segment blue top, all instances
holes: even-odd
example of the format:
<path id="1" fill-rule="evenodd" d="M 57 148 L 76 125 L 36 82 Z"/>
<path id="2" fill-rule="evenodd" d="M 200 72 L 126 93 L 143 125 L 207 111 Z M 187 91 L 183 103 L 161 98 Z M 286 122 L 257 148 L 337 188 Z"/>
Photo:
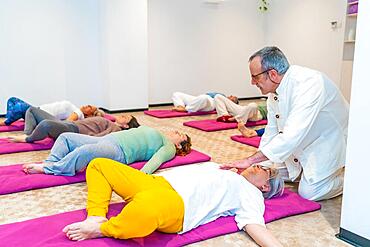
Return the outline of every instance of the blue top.
<path id="1" fill-rule="evenodd" d="M 226 97 L 224 94 L 220 93 L 212 92 L 207 93 L 205 94 L 209 96 L 212 98 L 213 98 L 218 94 L 222 95 Z"/>
<path id="2" fill-rule="evenodd" d="M 265 128 L 263 128 L 261 129 L 255 130 L 258 136 L 262 136 L 264 134 L 265 130 Z"/>

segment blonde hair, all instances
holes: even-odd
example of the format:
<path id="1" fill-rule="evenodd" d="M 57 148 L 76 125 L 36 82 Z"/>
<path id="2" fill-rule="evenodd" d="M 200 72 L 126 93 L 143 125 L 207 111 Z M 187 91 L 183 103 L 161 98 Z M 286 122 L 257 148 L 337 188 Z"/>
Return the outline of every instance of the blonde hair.
<path id="1" fill-rule="evenodd" d="M 93 114 L 93 116 L 97 116 L 104 117 L 105 113 L 103 110 L 97 108 L 97 109 Z"/>

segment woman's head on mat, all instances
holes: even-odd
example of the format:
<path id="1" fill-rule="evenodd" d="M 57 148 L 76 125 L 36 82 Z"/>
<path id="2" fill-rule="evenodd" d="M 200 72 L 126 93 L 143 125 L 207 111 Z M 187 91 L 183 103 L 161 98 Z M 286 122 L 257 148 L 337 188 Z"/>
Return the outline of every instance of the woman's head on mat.
<path id="1" fill-rule="evenodd" d="M 116 116 L 116 124 L 120 126 L 123 129 L 127 129 L 136 128 L 140 126 L 140 125 L 137 120 L 134 116 L 125 114 L 120 114 L 122 115 Z"/>
<path id="2" fill-rule="evenodd" d="M 177 131 L 172 131 L 166 134 L 166 135 L 169 140 L 175 145 L 176 151 L 176 155 L 183 156 L 184 156 L 190 153 L 191 149 L 191 139 L 187 134 L 181 133 Z"/>
<path id="3" fill-rule="evenodd" d="M 258 165 L 260 164 L 254 164 L 243 171 L 241 174 L 244 177 L 251 183 L 261 190 L 263 194 L 264 198 L 268 199 L 276 196 L 280 196 L 283 192 L 284 187 L 284 183 L 283 179 L 279 175 L 277 169 L 269 167 Z"/>

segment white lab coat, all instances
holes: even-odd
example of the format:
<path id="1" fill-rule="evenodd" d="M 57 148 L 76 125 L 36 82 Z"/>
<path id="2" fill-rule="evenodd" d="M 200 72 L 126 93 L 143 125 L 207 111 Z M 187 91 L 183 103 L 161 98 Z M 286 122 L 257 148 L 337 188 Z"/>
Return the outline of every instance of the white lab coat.
<path id="1" fill-rule="evenodd" d="M 349 108 L 348 104 L 334 83 L 323 74 L 317 71 L 298 66 L 291 66 L 284 76 L 275 94 L 269 94 L 267 102 L 268 116 L 268 124 L 262 137 L 259 149 L 270 161 L 277 163 L 285 163 L 289 174 L 289 179 L 296 180 L 303 168 L 303 175 L 308 183 L 312 184 L 322 180 L 333 174 L 344 166 L 345 158 Z"/>

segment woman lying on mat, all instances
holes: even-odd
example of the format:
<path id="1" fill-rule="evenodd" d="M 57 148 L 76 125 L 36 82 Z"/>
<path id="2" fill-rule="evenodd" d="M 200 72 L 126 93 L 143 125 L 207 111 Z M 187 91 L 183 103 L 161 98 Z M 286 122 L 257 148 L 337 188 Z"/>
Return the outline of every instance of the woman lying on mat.
<path id="1" fill-rule="evenodd" d="M 141 126 L 128 130 L 111 133 L 103 137 L 95 137 L 73 133 L 64 133 L 57 139 L 48 158 L 42 164 L 27 164 L 23 166 L 23 171 L 29 174 L 40 173 L 59 175 L 72 176 L 81 171 L 83 171 L 91 160 L 98 157 L 109 158 L 126 164 L 130 164 L 134 162 L 149 160 L 141 170 L 146 173 L 151 174 L 163 163 L 173 158 L 176 154 L 183 156 L 191 152 L 191 142 L 190 137 L 184 134 L 174 131 L 164 135 L 155 129 L 145 126 Z"/>
<path id="2" fill-rule="evenodd" d="M 256 136 L 262 136 L 264 134 L 265 130 L 265 128 L 257 129 L 257 130 L 249 128 L 246 127 L 244 122 L 238 122 L 238 129 L 239 131 L 243 136 L 248 138 Z"/>
<path id="3" fill-rule="evenodd" d="M 85 221 L 70 224 L 63 229 L 69 239 L 77 241 L 101 237 L 111 237 L 121 239 L 144 237 L 155 231 L 167 233 L 184 233 L 223 216 L 235 216 L 235 220 L 239 229 L 243 229 L 259 244 L 263 246 L 281 246 L 275 237 L 266 229 L 263 216 L 265 208 L 263 199 L 281 195 L 285 184 L 274 168 L 269 168 L 256 165 L 245 169 L 240 175 L 230 170 L 221 170 L 218 164 L 211 162 L 199 165 L 193 165 L 178 167 L 152 175 L 148 175 L 130 167 L 109 159 L 99 158 L 93 160 L 87 168 L 86 179 L 88 188 L 87 209 L 88 216 Z M 124 199 L 127 204 L 116 217 L 106 218 L 112 191 L 116 193 Z"/>
<path id="4" fill-rule="evenodd" d="M 62 121 L 57 119 L 48 113 L 38 108 L 30 107 L 27 111 L 24 131 L 26 135 L 20 136 L 12 136 L 8 138 L 15 142 L 33 142 L 41 140 L 47 137 L 49 137 L 56 140 L 61 133 L 69 132 L 78 133 L 93 136 L 103 136 L 110 133 L 132 128 L 137 128 L 139 124 L 134 116 L 130 115 L 121 115 L 116 117 L 116 121 L 113 122 L 103 117 L 92 117 L 75 121 Z"/>
<path id="5" fill-rule="evenodd" d="M 69 101 L 60 101 L 42 105 L 39 108 L 45 111 L 59 120 L 64 120 L 66 119 L 72 121 L 94 116 L 103 116 L 104 112 L 96 107 L 91 105 L 82 106 L 78 108 Z M 12 97 L 7 100 L 7 105 L 6 120 L 0 120 L 0 125 L 9 125 L 18 120 L 22 118 L 25 119 L 26 111 L 33 106 L 16 97 Z"/>
<path id="6" fill-rule="evenodd" d="M 267 119 L 267 110 L 266 103 L 257 104 L 255 103 L 250 103 L 247 105 L 240 105 L 233 102 L 224 96 L 222 95 L 215 95 L 215 106 L 217 113 L 217 117 L 218 115 L 217 121 L 222 122 L 232 122 L 241 121 L 245 122 L 250 121 L 257 121 Z"/>

